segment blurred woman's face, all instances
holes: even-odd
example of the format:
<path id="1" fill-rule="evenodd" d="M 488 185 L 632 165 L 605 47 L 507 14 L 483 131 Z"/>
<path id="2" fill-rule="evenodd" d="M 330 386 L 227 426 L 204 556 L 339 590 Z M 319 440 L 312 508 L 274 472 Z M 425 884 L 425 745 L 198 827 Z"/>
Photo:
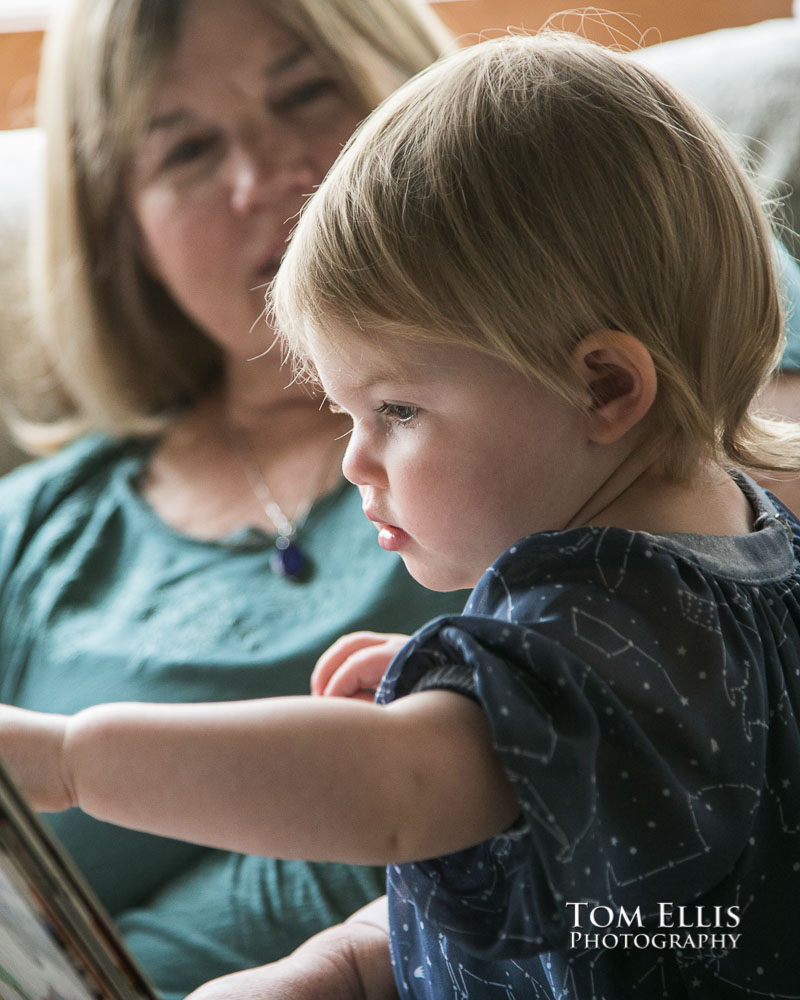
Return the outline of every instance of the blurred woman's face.
<path id="1" fill-rule="evenodd" d="M 249 332 L 264 306 L 264 284 L 274 277 L 297 211 L 321 180 L 361 117 L 317 58 L 295 36 L 246 0 L 223 5 L 219 0 L 192 0 L 185 13 L 180 41 L 156 83 L 151 98 L 145 132 L 136 149 L 127 194 L 142 237 L 143 249 L 150 270 L 171 292 L 176 301 L 231 357 L 250 357 L 262 348 L 265 340 Z"/>

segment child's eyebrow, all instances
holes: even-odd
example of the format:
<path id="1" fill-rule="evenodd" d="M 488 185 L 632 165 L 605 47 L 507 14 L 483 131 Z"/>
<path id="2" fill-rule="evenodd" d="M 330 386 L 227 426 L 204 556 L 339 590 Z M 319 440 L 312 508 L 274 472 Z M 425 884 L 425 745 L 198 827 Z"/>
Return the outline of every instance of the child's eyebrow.
<path id="1" fill-rule="evenodd" d="M 421 371 L 419 377 L 415 377 L 406 370 L 388 369 L 367 376 L 362 380 L 354 380 L 351 387 L 357 391 L 364 391 L 373 389 L 379 386 L 389 385 L 393 388 L 401 388 L 406 389 L 422 385 L 424 381 Z"/>
<path id="2" fill-rule="evenodd" d="M 430 379 L 423 377 L 424 369 L 420 368 L 419 378 L 409 375 L 408 371 L 394 368 L 378 371 L 366 374 L 360 379 L 356 376 L 349 378 L 339 386 L 340 395 L 348 396 L 353 395 L 359 396 L 373 391 L 377 388 L 383 392 L 390 389 L 390 396 L 403 395 L 407 393 L 420 391 L 430 384 Z M 349 412 L 343 409 L 337 399 L 332 396 L 326 388 L 323 401 L 331 408 L 338 408 L 334 411 Z"/>

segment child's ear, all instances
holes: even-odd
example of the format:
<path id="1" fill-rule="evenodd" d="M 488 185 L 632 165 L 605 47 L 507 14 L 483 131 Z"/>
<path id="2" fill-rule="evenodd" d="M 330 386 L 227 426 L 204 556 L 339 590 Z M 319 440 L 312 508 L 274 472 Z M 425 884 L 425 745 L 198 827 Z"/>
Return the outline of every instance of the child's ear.
<path id="1" fill-rule="evenodd" d="M 573 350 L 572 358 L 573 368 L 588 404 L 589 438 L 597 444 L 612 444 L 642 420 L 650 409 L 655 398 L 657 386 L 657 375 L 651 354 L 638 339 L 624 332 L 612 330 L 600 330 L 586 337 Z"/>

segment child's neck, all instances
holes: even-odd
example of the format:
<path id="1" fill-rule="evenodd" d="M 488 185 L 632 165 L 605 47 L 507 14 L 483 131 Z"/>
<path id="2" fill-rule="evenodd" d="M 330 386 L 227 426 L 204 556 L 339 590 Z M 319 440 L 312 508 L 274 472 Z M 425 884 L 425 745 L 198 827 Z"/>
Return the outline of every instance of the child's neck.
<path id="1" fill-rule="evenodd" d="M 656 534 L 679 533 L 718 535 L 738 535 L 750 533 L 753 528 L 754 513 L 750 503 L 732 478 L 719 465 L 708 463 L 701 467 L 691 481 L 684 483 L 667 481 L 646 469 L 615 495 L 610 481 L 596 497 L 597 503 L 585 509 L 586 518 L 582 523 L 603 526 L 612 526 Z M 604 503 L 602 494 L 613 497 Z"/>

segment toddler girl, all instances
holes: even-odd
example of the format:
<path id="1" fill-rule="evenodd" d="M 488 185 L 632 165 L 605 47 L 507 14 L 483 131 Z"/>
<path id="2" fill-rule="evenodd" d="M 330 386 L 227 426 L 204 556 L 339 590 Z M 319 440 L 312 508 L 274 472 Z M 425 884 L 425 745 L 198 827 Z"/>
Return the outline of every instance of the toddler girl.
<path id="1" fill-rule="evenodd" d="M 373 705 L 354 698 L 284 699 L 211 706 L 104 706 L 67 718 L 9 711 L 3 717 L 0 747 L 25 789 L 43 809 L 79 806 L 107 820 L 244 851 L 317 859 L 388 863 L 391 942 L 398 991 L 407 998 L 799 996 L 800 960 L 793 940 L 800 917 L 800 523 L 740 470 L 794 470 L 800 454 L 798 430 L 754 418 L 751 405 L 781 346 L 781 313 L 765 219 L 749 183 L 715 128 L 668 85 L 625 57 L 574 39 L 546 35 L 485 42 L 439 63 L 388 100 L 362 127 L 304 212 L 275 285 L 273 307 L 294 359 L 354 421 L 344 465 L 385 548 L 399 553 L 416 579 L 435 590 L 475 587 L 464 615 L 439 619 L 418 632 L 393 660 Z M 314 684 L 331 693 L 368 688 L 377 680 L 358 660 L 370 638 L 342 642 L 320 665 Z"/>

